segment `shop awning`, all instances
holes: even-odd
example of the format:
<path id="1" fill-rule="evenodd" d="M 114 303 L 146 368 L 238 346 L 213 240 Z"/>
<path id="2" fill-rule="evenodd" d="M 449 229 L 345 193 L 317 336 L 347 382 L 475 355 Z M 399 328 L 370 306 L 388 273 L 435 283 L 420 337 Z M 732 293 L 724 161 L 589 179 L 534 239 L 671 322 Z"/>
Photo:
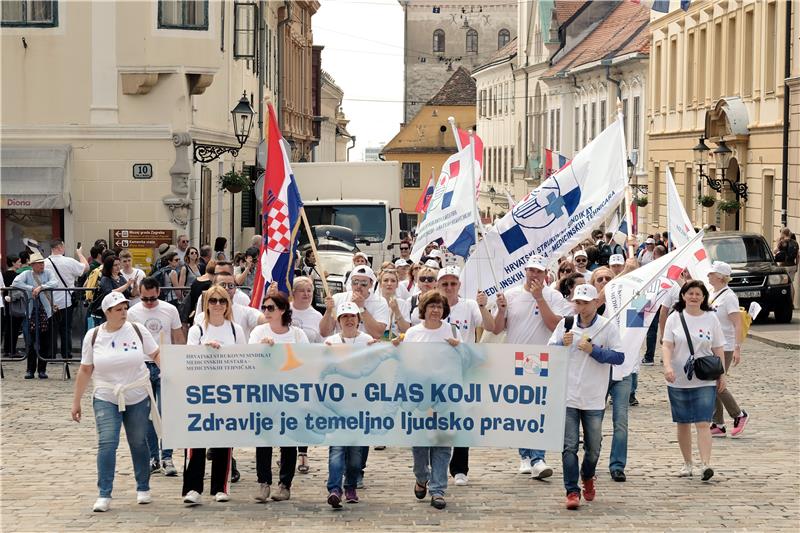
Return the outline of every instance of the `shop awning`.
<path id="1" fill-rule="evenodd" d="M 67 164 L 71 149 L 71 145 L 3 145 L 0 149 L 0 207 L 4 209 L 65 209 L 69 204 L 66 179 Z"/>

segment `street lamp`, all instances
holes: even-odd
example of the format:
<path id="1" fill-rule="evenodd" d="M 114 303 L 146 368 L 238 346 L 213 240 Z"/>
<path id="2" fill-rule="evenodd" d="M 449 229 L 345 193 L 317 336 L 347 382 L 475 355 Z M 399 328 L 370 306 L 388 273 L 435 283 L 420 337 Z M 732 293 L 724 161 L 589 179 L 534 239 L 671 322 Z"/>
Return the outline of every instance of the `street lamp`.
<path id="1" fill-rule="evenodd" d="M 717 166 L 720 170 L 721 176 L 719 179 L 706 176 L 707 182 L 710 188 L 717 192 L 722 192 L 723 186 L 727 182 L 734 193 L 737 200 L 742 199 L 746 202 L 748 194 L 748 188 L 747 184 L 738 181 L 734 182 L 725 176 L 733 152 L 722 139 L 718 142 L 718 146 L 713 151 Z"/>
<path id="2" fill-rule="evenodd" d="M 496 191 L 494 187 L 492 186 L 491 186 L 488 191 L 490 199 L 493 203 L 496 196 Z"/>
<path id="3" fill-rule="evenodd" d="M 233 147 L 221 145 L 217 145 L 194 142 L 194 151 L 193 153 L 195 162 L 207 163 L 212 161 L 225 153 L 230 153 L 237 158 L 239 150 L 246 142 L 249 136 L 253 121 L 254 112 L 245 91 L 243 95 L 231 113 L 233 121 L 234 130 L 234 134 L 239 144 L 239 147 Z"/>

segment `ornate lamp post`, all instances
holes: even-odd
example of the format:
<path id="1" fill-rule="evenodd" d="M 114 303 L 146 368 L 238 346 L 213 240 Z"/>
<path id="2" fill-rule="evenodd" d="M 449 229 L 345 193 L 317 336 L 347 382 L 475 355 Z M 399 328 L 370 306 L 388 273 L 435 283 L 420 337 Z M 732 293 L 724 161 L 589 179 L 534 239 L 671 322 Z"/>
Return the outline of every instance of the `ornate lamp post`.
<path id="1" fill-rule="evenodd" d="M 236 138 L 239 143 L 239 147 L 234 147 L 194 142 L 194 147 L 193 154 L 195 162 L 206 163 L 213 161 L 225 153 L 230 153 L 236 158 L 240 149 L 246 142 L 249 136 L 253 121 L 254 112 L 245 91 L 243 95 L 231 113 L 233 119 L 234 133 Z"/>

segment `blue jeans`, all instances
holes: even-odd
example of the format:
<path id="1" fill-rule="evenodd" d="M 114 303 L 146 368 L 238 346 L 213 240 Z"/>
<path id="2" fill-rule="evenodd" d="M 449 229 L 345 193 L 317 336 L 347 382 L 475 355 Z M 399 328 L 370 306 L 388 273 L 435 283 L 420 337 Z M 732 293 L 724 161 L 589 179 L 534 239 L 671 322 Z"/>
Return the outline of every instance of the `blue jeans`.
<path id="1" fill-rule="evenodd" d="M 545 450 L 539 450 L 529 449 L 519 448 L 519 454 L 522 459 L 530 459 L 532 464 L 545 460 Z"/>
<path id="2" fill-rule="evenodd" d="M 607 395 L 610 395 L 613 401 L 612 411 L 613 427 L 613 434 L 609 464 L 609 471 L 620 470 L 625 470 L 627 459 L 628 435 L 628 420 L 629 398 L 631 394 L 631 387 L 633 379 L 633 374 L 625 377 L 620 381 L 610 381 Z"/>
<path id="3" fill-rule="evenodd" d="M 150 457 L 151 461 L 159 462 L 159 460 L 166 460 L 172 458 L 173 452 L 171 449 L 161 449 L 161 453 L 159 458 L 159 453 L 160 443 L 154 427 L 152 421 L 149 421 L 149 427 L 147 437 L 147 442 L 150 453 Z M 147 366 L 150 372 L 150 381 L 157 404 L 159 414 L 161 414 L 160 370 L 156 364 L 147 362 Z"/>
<path id="4" fill-rule="evenodd" d="M 344 475 L 344 488 L 355 489 L 357 485 L 357 481 L 362 468 L 362 458 L 361 447 L 355 446 L 331 446 L 329 448 L 327 489 L 329 493 L 335 490 L 342 491 L 342 479 Z"/>
<path id="5" fill-rule="evenodd" d="M 421 485 L 428 483 L 428 491 L 431 496 L 444 496 L 447 488 L 448 478 L 448 468 L 452 451 L 452 447 L 412 447 L 413 461 L 413 469 L 416 480 Z"/>
<path id="6" fill-rule="evenodd" d="M 149 422 L 150 404 L 149 398 L 132 405 L 127 405 L 125 411 L 119 412 L 117 404 L 94 398 L 93 405 L 98 436 L 98 446 L 97 463 L 99 496 L 110 498 L 112 493 L 116 462 L 116 452 L 118 447 L 120 435 L 120 428 L 124 424 L 133 464 L 134 474 L 138 491 L 150 491 L 149 482 L 150 475 L 149 464 L 149 452 L 146 440 L 146 435 Z"/>
<path id="7" fill-rule="evenodd" d="M 579 481 L 579 476 L 584 480 L 594 478 L 596 466 L 599 459 L 602 439 L 602 423 L 604 410 L 580 410 L 575 408 L 567 407 L 566 413 L 564 446 L 562 456 L 564 485 L 567 494 L 580 492 Z M 580 438 L 579 431 L 581 425 L 583 428 L 584 456 L 579 472 L 578 447 Z"/>

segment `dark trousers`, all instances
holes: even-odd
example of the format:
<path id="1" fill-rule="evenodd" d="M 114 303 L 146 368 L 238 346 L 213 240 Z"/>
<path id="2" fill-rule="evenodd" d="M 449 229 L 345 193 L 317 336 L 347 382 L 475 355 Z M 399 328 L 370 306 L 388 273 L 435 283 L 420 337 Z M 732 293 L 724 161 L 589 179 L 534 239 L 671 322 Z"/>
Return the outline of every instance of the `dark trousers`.
<path id="1" fill-rule="evenodd" d="M 449 466 L 450 475 L 454 477 L 457 474 L 462 474 L 467 475 L 469 470 L 468 464 L 469 460 L 469 447 L 454 447 L 453 452 Z"/>
<path id="2" fill-rule="evenodd" d="M 61 357 L 65 359 L 71 358 L 72 338 L 72 323 L 74 303 L 70 306 L 54 313 L 53 318 L 53 329 L 51 335 L 51 345 L 55 348 L 55 338 L 59 338 L 60 353 Z"/>
<path id="3" fill-rule="evenodd" d="M 186 495 L 190 491 L 194 490 L 201 494 L 203 493 L 206 459 L 206 448 L 185 450 L 185 456 L 182 495 Z M 232 448 L 212 448 L 211 471 L 211 489 L 210 493 L 212 496 L 220 492 L 229 493 L 229 486 L 231 471 Z"/>
<path id="4" fill-rule="evenodd" d="M 644 355 L 644 361 L 649 362 L 654 362 L 654 357 L 657 338 L 660 308 L 659 309 L 654 316 L 651 324 L 648 329 L 646 339 L 646 351 Z"/>
<path id="5" fill-rule="evenodd" d="M 280 456 L 279 483 L 285 487 L 290 488 L 292 483 L 297 461 L 297 447 L 280 447 Z M 256 466 L 258 483 L 263 483 L 272 484 L 272 447 L 256 447 Z"/>
<path id="6" fill-rule="evenodd" d="M 3 353 L 7 356 L 13 356 L 16 354 L 19 336 L 23 331 L 23 324 L 26 320 L 25 317 L 18 317 L 12 316 L 8 307 L 4 307 L 3 310 L 2 333 L 3 339 Z M 25 334 L 27 339 L 27 331 Z"/>
<path id="7" fill-rule="evenodd" d="M 27 372 L 35 372 L 37 371 L 41 373 L 46 371 L 47 361 L 42 358 L 51 358 L 51 330 L 53 326 L 53 322 L 52 318 L 48 318 L 45 326 L 40 324 L 40 327 L 47 329 L 47 331 L 38 333 L 38 340 L 39 348 L 38 353 L 42 356 L 37 358 L 36 341 L 36 335 L 35 331 L 31 332 L 27 353 Z"/>

